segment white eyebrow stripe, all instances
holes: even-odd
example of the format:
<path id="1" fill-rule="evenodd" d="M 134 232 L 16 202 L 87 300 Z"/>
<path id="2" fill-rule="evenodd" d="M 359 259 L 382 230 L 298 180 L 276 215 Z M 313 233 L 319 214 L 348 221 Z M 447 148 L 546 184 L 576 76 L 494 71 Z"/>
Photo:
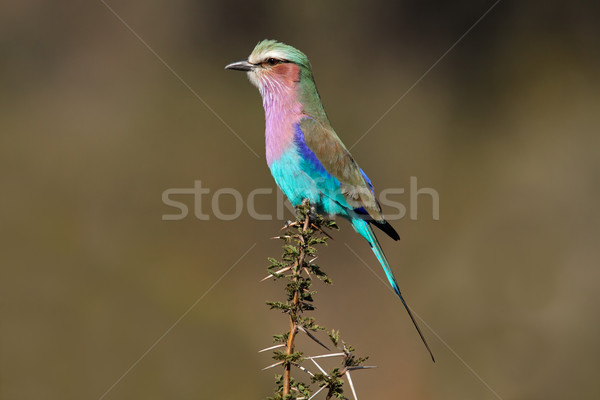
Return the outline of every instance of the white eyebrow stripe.
<path id="1" fill-rule="evenodd" d="M 248 61 L 253 64 L 258 64 L 270 58 L 274 58 L 280 60 L 286 60 L 286 56 L 283 52 L 276 50 L 269 50 L 269 51 L 262 53 L 254 54 L 254 53 L 249 56 Z"/>

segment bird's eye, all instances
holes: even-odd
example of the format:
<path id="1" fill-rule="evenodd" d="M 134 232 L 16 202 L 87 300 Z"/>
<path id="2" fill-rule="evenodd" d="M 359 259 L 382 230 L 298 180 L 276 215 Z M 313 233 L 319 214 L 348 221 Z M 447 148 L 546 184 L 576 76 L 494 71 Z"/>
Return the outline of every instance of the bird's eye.
<path id="1" fill-rule="evenodd" d="M 277 64 L 281 63 L 281 61 L 274 58 L 269 58 L 268 60 L 267 58 L 266 64 L 270 66 L 273 66 Z"/>

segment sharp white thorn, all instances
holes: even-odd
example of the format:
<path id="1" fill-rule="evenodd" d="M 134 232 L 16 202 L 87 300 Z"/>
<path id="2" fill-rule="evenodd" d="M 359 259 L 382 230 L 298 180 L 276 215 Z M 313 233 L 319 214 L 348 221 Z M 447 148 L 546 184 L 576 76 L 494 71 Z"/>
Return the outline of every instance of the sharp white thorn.
<path id="1" fill-rule="evenodd" d="M 312 399 L 326 387 L 327 386 L 323 386 L 313 394 L 308 400 L 311 400 Z"/>
<path id="2" fill-rule="evenodd" d="M 275 363 L 262 369 L 263 371 L 274 367 L 279 365 L 283 362 L 278 362 L 276 363 Z"/>
<path id="3" fill-rule="evenodd" d="M 334 354 L 329 354 L 321 355 L 306 357 L 306 359 L 313 359 L 330 357 L 341 356 L 345 356 L 345 353 L 332 353 Z"/>
<path id="4" fill-rule="evenodd" d="M 277 344 L 279 345 L 272 346 L 258 351 L 258 353 L 264 352 L 270 350 L 280 347 L 284 347 L 286 345 L 284 344 Z"/>
<path id="5" fill-rule="evenodd" d="M 329 377 L 329 376 L 325 370 L 313 359 L 310 360 L 319 368 L 319 369 L 325 376 Z"/>
<path id="6" fill-rule="evenodd" d="M 278 271 L 271 273 L 266 277 L 261 280 L 261 282 L 262 282 L 269 279 L 269 278 L 273 278 L 277 275 L 282 273 L 292 268 L 290 267 L 286 267 L 282 269 L 281 269 Z"/>
<path id="7" fill-rule="evenodd" d="M 295 364 L 293 364 L 297 367 L 308 374 L 312 377 L 314 377 L 314 374 L 310 371 L 304 367 L 300 365 Z"/>
<path id="8" fill-rule="evenodd" d="M 349 385 L 350 385 L 353 395 L 355 400 L 359 400 L 358 399 L 353 383 L 353 382 L 351 378 L 350 373 L 349 371 L 346 371 L 345 375 L 347 376 Z"/>

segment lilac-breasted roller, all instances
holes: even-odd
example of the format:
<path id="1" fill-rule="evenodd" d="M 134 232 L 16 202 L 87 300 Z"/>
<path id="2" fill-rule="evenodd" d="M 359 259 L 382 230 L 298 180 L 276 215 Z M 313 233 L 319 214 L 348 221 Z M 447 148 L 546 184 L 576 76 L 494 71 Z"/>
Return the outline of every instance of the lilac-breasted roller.
<path id="1" fill-rule="evenodd" d="M 257 44 L 247 60 L 228 64 L 225 69 L 246 71 L 249 79 L 259 90 L 262 96 L 266 125 L 266 161 L 276 182 L 293 206 L 300 205 L 305 198 L 321 213 L 340 216 L 348 220 L 356 231 L 367 240 L 384 271 L 391 286 L 402 302 L 433 360 L 431 351 L 417 323 L 401 293 L 393 273 L 376 237 L 372 230 L 372 226 L 379 228 L 395 240 L 399 240 L 399 235 L 385 219 L 375 197 L 373 185 L 365 173 L 358 165 L 331 126 L 323 107 L 315 84 L 309 60 L 305 54 L 293 47 L 273 40 L 265 40 Z"/>

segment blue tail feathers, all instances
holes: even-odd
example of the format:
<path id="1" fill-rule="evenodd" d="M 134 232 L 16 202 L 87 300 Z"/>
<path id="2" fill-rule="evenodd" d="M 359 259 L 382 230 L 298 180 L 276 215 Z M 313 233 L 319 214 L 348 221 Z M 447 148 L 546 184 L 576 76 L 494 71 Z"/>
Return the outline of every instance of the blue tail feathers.
<path id="1" fill-rule="evenodd" d="M 397 294 L 410 317 L 420 337 L 427 349 L 434 363 L 435 359 L 429 346 L 409 307 L 408 306 L 401 293 L 398 285 L 384 253 L 368 222 L 359 218 L 354 218 L 350 220 L 354 229 L 362 236 L 366 239 L 375 255 L 380 263 L 393 290 Z"/>

